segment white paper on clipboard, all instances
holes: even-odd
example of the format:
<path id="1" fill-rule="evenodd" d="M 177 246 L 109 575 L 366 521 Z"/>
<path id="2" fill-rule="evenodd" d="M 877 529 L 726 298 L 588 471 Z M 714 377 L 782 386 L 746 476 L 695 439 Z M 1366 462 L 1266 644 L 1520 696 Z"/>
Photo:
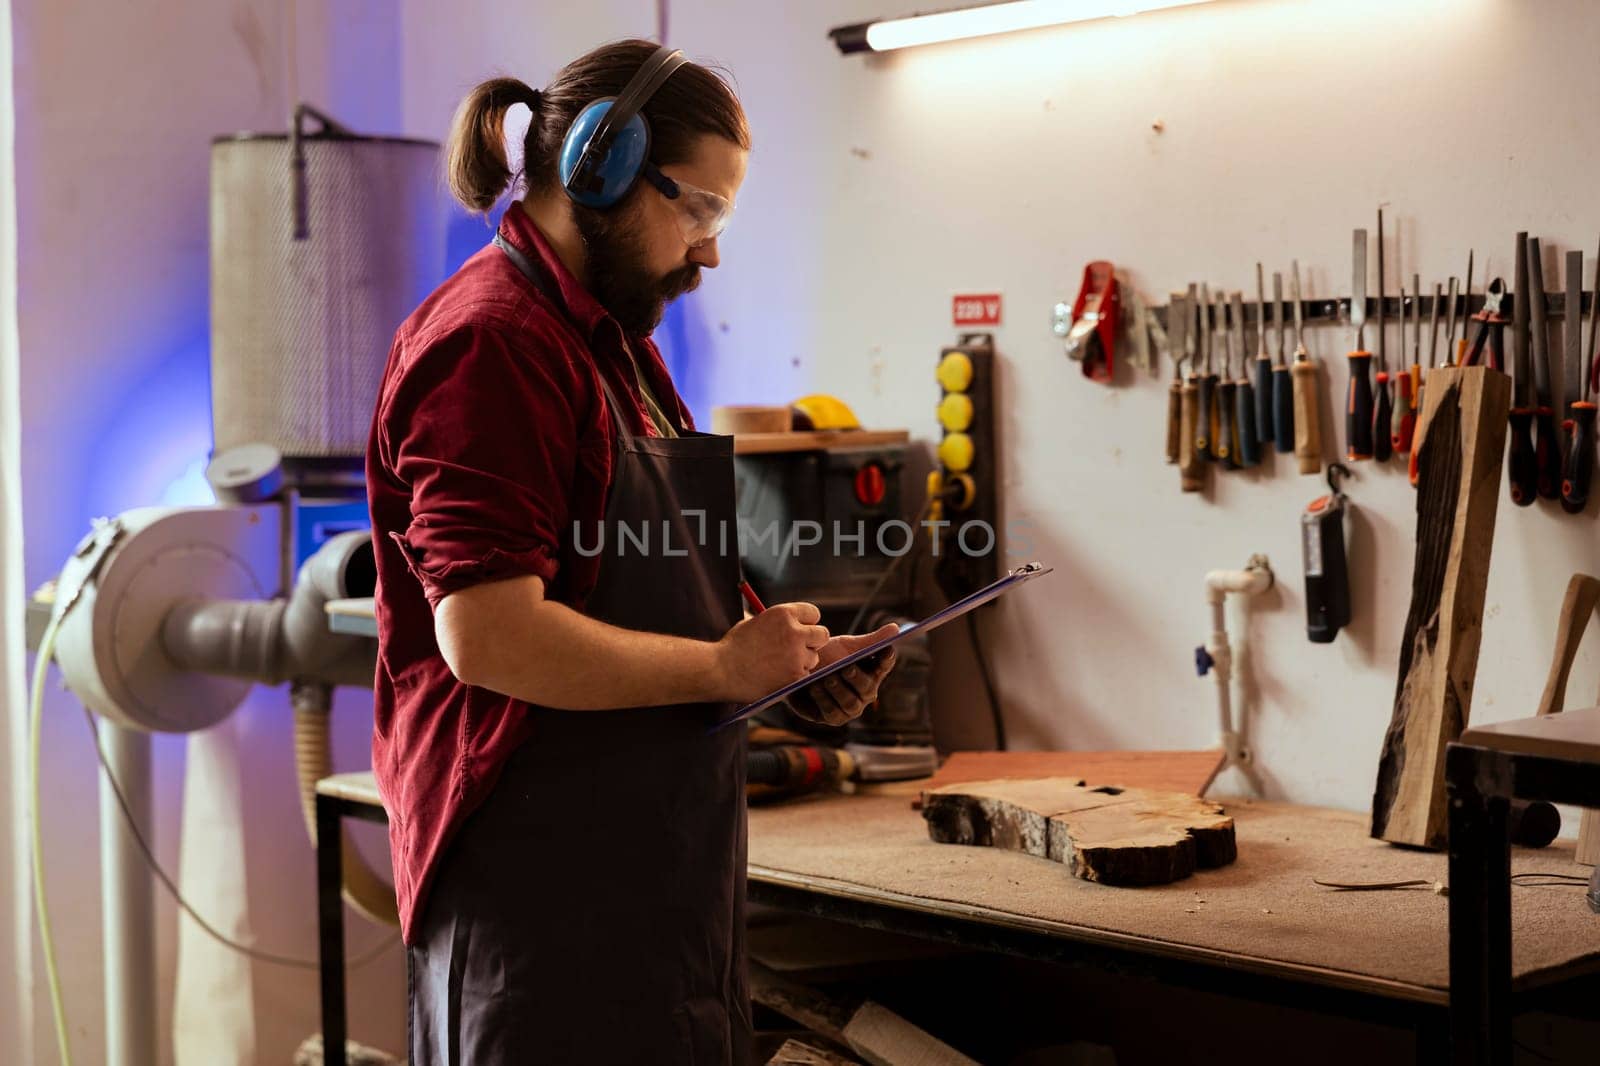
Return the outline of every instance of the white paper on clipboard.
<path id="1" fill-rule="evenodd" d="M 1053 571 L 1054 569 L 1034 561 L 1014 569 L 1001 579 L 948 605 L 923 620 L 903 626 L 898 633 L 860 649 L 785 686 L 740 709 L 712 726 L 708 732 L 713 732 L 776 704 L 819 680 L 877 654 L 912 634 L 928 632 L 993 600 L 1022 584 Z"/>

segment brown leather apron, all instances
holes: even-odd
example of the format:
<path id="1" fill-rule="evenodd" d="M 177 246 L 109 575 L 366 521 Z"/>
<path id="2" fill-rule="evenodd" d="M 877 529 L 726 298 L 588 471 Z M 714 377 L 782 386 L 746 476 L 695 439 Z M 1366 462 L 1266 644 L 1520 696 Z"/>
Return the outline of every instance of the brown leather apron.
<path id="1" fill-rule="evenodd" d="M 744 731 L 707 729 L 730 705 L 699 704 L 574 713 L 529 706 L 533 735 L 512 755 L 485 804 L 469 816 L 440 860 L 409 958 L 411 1066 L 530 1064 L 744 1066 L 750 1061 L 751 1027 L 744 939 L 746 832 Z M 584 605 L 585 614 L 615 626 L 705 640 L 719 639 L 740 617 L 731 438 L 699 434 L 667 439 L 634 436 L 602 379 L 619 446 L 603 529 L 579 531 L 581 550 L 592 551 L 604 536 L 597 584 Z M 517 250 L 496 241 L 542 291 L 545 281 Z M 649 551 L 638 548 L 647 530 Z"/>

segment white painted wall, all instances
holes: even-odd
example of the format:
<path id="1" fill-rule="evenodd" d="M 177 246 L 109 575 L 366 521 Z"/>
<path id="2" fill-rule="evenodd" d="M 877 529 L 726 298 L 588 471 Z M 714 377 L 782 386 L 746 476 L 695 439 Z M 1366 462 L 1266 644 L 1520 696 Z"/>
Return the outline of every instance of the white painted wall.
<path id="1" fill-rule="evenodd" d="M 1331 646 L 1311 646 L 1304 635 L 1297 515 L 1324 486 L 1281 460 L 1265 473 L 1223 478 L 1209 498 L 1183 496 L 1162 457 L 1165 381 L 1087 384 L 1049 333 L 1050 305 L 1074 294 L 1086 260 L 1110 257 L 1155 297 L 1192 280 L 1250 289 L 1256 259 L 1280 270 L 1299 257 L 1315 296 L 1348 292 L 1350 233 L 1388 203 L 1390 268 L 1436 280 L 1463 271 L 1469 246 L 1508 277 L 1514 230 L 1525 228 L 1562 247 L 1593 248 L 1600 222 L 1592 187 L 1600 145 L 1582 104 L 1600 91 L 1600 7 L 1580 0 L 1519 4 L 1481 0 L 1243 0 L 868 58 L 839 56 L 824 34 L 832 26 L 917 7 L 885 0 L 826 0 L 805 4 L 683 0 L 672 5 L 670 43 L 732 68 L 757 140 L 736 220 L 723 241 L 724 264 L 690 300 L 712 402 L 782 402 L 817 388 L 845 395 L 871 425 L 902 425 L 935 440 L 933 363 L 953 334 L 947 315 L 952 291 L 1002 289 L 1008 322 L 996 333 L 1006 372 L 1004 436 L 1006 512 L 1060 574 L 1000 608 L 986 630 L 1015 747 L 1195 747 L 1215 740 L 1213 685 L 1194 676 L 1191 652 L 1210 629 L 1200 587 L 1203 573 L 1266 551 L 1282 579 L 1252 620 L 1255 747 L 1272 796 L 1359 809 L 1369 805 L 1409 596 L 1413 496 L 1399 467 L 1362 466 L 1352 487 L 1356 623 Z M 438 136 L 461 90 L 498 69 L 538 84 L 583 47 L 654 25 L 653 3 L 609 4 L 584 13 L 486 0 L 456 10 L 412 1 L 405 8 L 405 121 L 408 132 Z M 1569 574 L 1598 567 L 1594 518 L 1503 505 L 1500 512 L 1474 718 L 1488 720 L 1531 713 L 1541 689 L 1559 603 Z M 1331 387 L 1343 390 L 1347 331 L 1320 329 L 1309 340 Z M 963 731 L 948 716 L 965 712 L 972 742 L 988 735 L 966 683 L 942 709 L 946 736 Z M 1588 647 L 1575 671 L 1575 703 L 1590 700 L 1600 661 Z"/>

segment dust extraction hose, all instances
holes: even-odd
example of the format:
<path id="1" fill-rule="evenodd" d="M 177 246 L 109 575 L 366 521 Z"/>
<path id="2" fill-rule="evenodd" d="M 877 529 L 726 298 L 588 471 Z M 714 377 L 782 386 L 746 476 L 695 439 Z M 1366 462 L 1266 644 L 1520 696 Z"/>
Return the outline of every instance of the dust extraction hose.
<path id="1" fill-rule="evenodd" d="M 316 801 L 316 782 L 332 773 L 329 718 L 332 690 L 330 685 L 298 682 L 291 685 L 290 694 L 294 715 L 295 761 L 301 805 L 307 831 L 314 846 L 317 842 Z M 374 922 L 395 926 L 399 925 L 395 892 L 367 863 L 341 827 L 341 862 L 344 899 L 359 912 Z"/>

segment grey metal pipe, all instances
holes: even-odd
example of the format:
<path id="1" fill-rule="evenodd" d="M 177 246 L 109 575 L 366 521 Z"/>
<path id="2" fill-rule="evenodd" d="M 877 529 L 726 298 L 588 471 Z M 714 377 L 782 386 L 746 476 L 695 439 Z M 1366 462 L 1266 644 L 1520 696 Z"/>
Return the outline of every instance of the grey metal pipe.
<path id="1" fill-rule="evenodd" d="M 352 579 L 361 580 L 371 571 L 371 534 L 356 530 L 331 538 L 301 566 L 289 598 L 269 601 L 219 600 L 189 600 L 172 607 L 163 623 L 162 640 L 166 652 L 180 669 L 245 678 L 274 686 L 288 680 L 369 687 L 375 674 L 375 648 L 369 638 L 331 632 L 324 609 L 329 600 L 372 592 L 368 587 L 352 587 Z"/>

